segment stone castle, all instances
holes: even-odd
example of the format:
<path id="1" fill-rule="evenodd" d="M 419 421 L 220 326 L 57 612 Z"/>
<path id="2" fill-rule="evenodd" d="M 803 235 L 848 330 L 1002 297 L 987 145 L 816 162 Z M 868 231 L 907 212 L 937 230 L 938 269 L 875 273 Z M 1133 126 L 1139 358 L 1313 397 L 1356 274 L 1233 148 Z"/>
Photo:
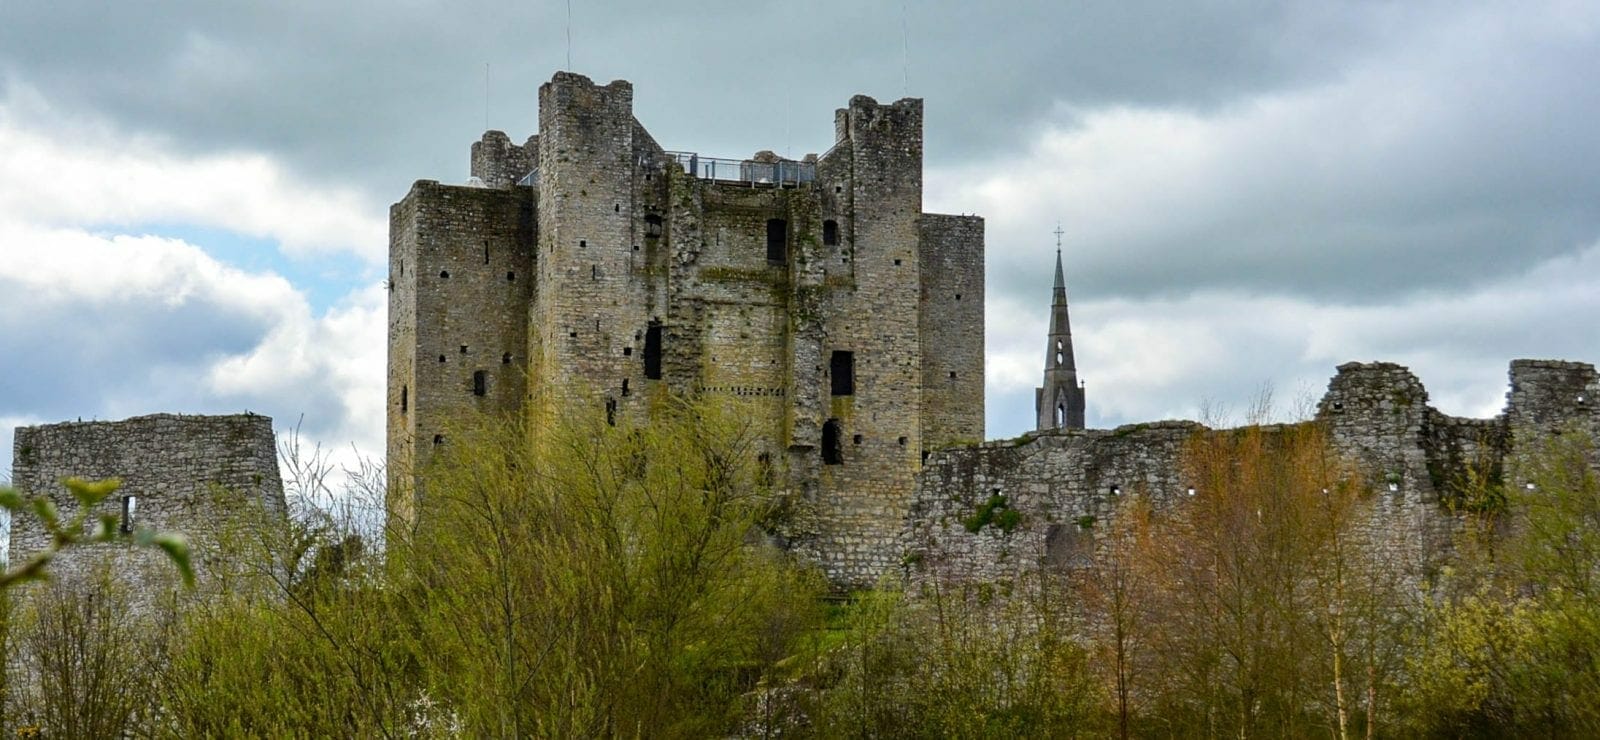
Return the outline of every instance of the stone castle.
<path id="1" fill-rule="evenodd" d="M 663 394 L 716 398 L 753 422 L 762 455 L 782 487 L 810 503 L 813 525 L 794 541 L 839 582 L 866 583 L 899 562 L 897 539 L 923 459 L 934 450 L 984 439 L 984 247 L 982 219 L 922 212 L 923 108 L 917 98 L 882 104 L 860 95 L 834 114 L 836 142 L 828 152 L 790 161 L 765 152 L 737 161 L 664 150 L 633 115 L 630 83 L 599 84 L 563 71 L 539 89 L 539 133 L 520 146 L 492 130 L 473 146 L 469 187 L 420 180 L 391 211 L 388 436 L 391 516 L 405 523 L 416 518 L 417 475 L 463 414 L 534 414 L 535 400 L 637 419 Z"/>
<path id="2" fill-rule="evenodd" d="M 922 105 L 915 98 L 884 105 L 860 95 L 835 114 L 836 144 L 824 154 L 791 161 L 763 152 L 747 159 L 724 160 L 662 149 L 632 115 L 632 86 L 559 72 L 540 92 L 539 134 L 518 145 L 493 130 L 473 146 L 468 187 L 420 180 L 391 212 L 387 443 L 391 524 L 415 524 L 421 471 L 454 424 L 486 414 L 534 415 L 550 408 L 585 408 L 609 417 L 643 419 L 655 398 L 708 396 L 751 420 L 773 478 L 805 511 L 786 544 L 815 562 L 841 587 L 869 586 L 885 575 L 1000 580 L 1040 566 L 1079 564 L 1093 552 L 1094 522 L 1112 518 L 1120 495 L 1139 490 L 1165 502 L 1191 495 L 1180 461 L 1185 440 L 1205 428 L 1191 422 L 1157 422 L 1104 430 L 1085 429 L 1085 389 L 1077 374 L 1059 246 L 1035 432 L 1007 441 L 984 442 L 984 238 L 981 218 L 922 213 Z M 1589 363 L 1513 361 L 1505 411 L 1493 419 L 1462 419 L 1437 412 L 1417 378 L 1398 364 L 1352 363 L 1340 366 L 1316 412 L 1340 451 L 1357 462 L 1378 494 L 1371 517 L 1378 545 L 1416 562 L 1445 549 L 1454 521 L 1444 505 L 1469 465 L 1518 486 L 1521 454 L 1572 428 L 1600 437 L 1600 377 Z M 105 510 L 127 525 L 182 532 L 203 545 L 251 503 L 281 513 L 284 503 L 269 418 L 249 414 L 219 417 L 158 415 L 117 422 L 70 423 L 17 429 L 13 483 L 26 494 L 49 496 L 70 512 L 60 478 L 122 476 L 125 486 Z M 44 546 L 44 531 L 24 521 L 13 527 L 9 552 L 13 565 Z M 965 527 L 973 512 L 998 495 L 1016 515 L 1012 526 Z M 109 553 L 118 569 L 139 575 L 160 565 L 149 552 Z M 51 566 L 72 575 L 99 561 L 87 551 Z"/>
<path id="3" fill-rule="evenodd" d="M 922 212 L 922 104 L 914 98 L 884 105 L 860 95 L 835 113 L 835 143 L 828 152 L 790 161 L 765 152 L 736 161 L 662 149 L 633 115 L 630 83 L 599 84 L 563 71 L 539 89 L 539 133 L 520 145 L 494 130 L 473 145 L 468 186 L 419 181 L 391 211 L 388 437 L 391 519 L 415 523 L 420 473 L 453 424 L 480 413 L 529 414 L 545 404 L 640 418 L 661 395 L 710 397 L 737 408 L 761 434 L 761 459 L 809 513 L 787 544 L 817 562 L 838 586 L 865 587 L 906 566 L 960 578 L 1001 578 L 1018 570 L 1079 559 L 1094 536 L 1078 523 L 1109 518 L 1122 491 L 1143 490 L 1164 501 L 1188 495 L 1180 464 L 1184 440 L 1204 428 L 1190 422 L 1161 422 L 1107 430 L 1085 430 L 1085 391 L 1074 358 L 1059 238 L 1042 385 L 1036 391 L 1037 431 L 1014 441 L 983 443 L 983 220 Z M 1342 365 L 1318 411 L 1340 450 L 1359 462 L 1376 487 L 1391 492 L 1374 513 L 1391 546 L 1424 560 L 1444 546 L 1452 523 L 1441 502 L 1469 462 L 1515 477 L 1515 453 L 1574 424 L 1600 437 L 1599 380 L 1590 364 L 1516 361 L 1505 414 L 1489 420 L 1456 419 L 1430 408 L 1422 384 L 1404 368 L 1386 363 Z M 997 494 L 1020 514 L 1019 526 L 968 531 L 961 522 Z"/>

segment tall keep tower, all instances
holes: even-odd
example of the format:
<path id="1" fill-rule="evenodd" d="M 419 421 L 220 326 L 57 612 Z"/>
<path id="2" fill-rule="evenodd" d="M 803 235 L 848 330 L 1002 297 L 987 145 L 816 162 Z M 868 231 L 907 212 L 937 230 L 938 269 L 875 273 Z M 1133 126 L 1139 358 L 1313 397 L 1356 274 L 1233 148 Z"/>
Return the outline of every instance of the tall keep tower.
<path id="1" fill-rule="evenodd" d="M 425 474 L 434 452 L 451 443 L 451 428 L 475 418 L 520 416 L 538 426 L 554 414 L 592 413 L 616 424 L 646 421 L 666 397 L 695 398 L 724 407 L 750 423 L 754 459 L 795 506 L 781 536 L 789 548 L 816 561 L 838 586 L 866 586 L 902 564 L 900 532 L 922 463 L 933 451 L 983 439 L 983 220 L 979 218 L 922 211 L 923 103 L 917 98 L 884 103 L 859 95 L 834 114 L 835 144 L 825 153 L 791 161 L 766 150 L 738 160 L 663 149 L 633 115 L 633 85 L 623 80 L 603 84 L 562 71 L 539 89 L 539 133 L 519 146 L 501 131 L 488 132 L 472 147 L 472 187 L 421 181 L 391 210 L 388 451 L 390 523 L 415 527 L 426 509 Z"/>
<path id="2" fill-rule="evenodd" d="M 1042 387 L 1036 389 L 1036 414 L 1038 430 L 1061 429 L 1082 429 L 1085 425 L 1085 391 L 1078 379 L 1075 365 L 1060 244 L 1061 228 L 1056 229 L 1057 248 L 1050 328 Z"/>

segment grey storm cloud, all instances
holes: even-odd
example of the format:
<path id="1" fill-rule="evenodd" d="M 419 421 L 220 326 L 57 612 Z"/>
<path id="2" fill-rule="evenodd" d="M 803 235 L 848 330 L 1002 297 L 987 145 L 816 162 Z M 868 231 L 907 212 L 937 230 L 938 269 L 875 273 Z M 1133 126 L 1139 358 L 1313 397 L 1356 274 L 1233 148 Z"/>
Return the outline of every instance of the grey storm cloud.
<path id="1" fill-rule="evenodd" d="M 729 157 L 770 149 L 796 156 L 831 145 L 833 111 L 855 94 L 926 99 L 927 209 L 985 215 L 988 235 L 990 434 L 1011 435 L 1027 424 L 1042 344 L 1054 226 L 1061 221 L 1092 424 L 1192 414 L 1202 399 L 1243 401 L 1269 380 L 1285 395 L 1319 389 L 1339 361 L 1388 358 L 1414 364 L 1432 392 L 1462 412 L 1492 405 L 1512 355 L 1596 359 L 1592 268 L 1600 235 L 1600 85 L 1600 11 L 1588 3 L 1070 2 L 571 2 L 572 68 L 595 79 L 633 81 L 636 114 L 664 146 Z M 356 187 L 375 203 L 396 201 L 414 179 L 465 180 L 468 148 L 486 125 L 521 139 L 535 130 L 537 86 L 567 64 L 567 2 L 238 2 L 96 3 L 67 1 L 0 4 L 0 103 L 21 90 L 46 98 L 51 114 L 102 119 L 117 133 L 159 139 L 185 154 L 264 153 L 308 182 Z M 196 342 L 230 348 L 260 328 L 213 325 L 227 317 L 196 317 Z M 300 399 L 273 393 L 279 408 L 334 407 L 334 390 L 319 387 Z M 49 352 L 32 334 L 17 334 L 4 348 Z"/>
<path id="2" fill-rule="evenodd" d="M 669 146 L 741 154 L 761 148 L 829 146 L 832 110 L 859 91 L 890 99 L 906 91 L 930 100 L 929 163 L 973 158 L 1013 146 L 1026 126 L 1061 100 L 1210 107 L 1244 93 L 1327 76 L 1372 33 L 1365 15 L 1328 11 L 1322 3 L 1243 2 L 1202 7 L 1159 2 L 1021 3 L 918 2 L 894 3 L 597 2 L 572 2 L 573 67 L 597 79 L 626 78 L 636 82 L 638 115 Z M 0 67 L 10 83 L 28 82 L 62 104 L 108 116 L 132 130 L 170 136 L 192 147 L 265 149 L 316 175 L 356 181 L 397 195 L 416 176 L 449 178 L 463 171 L 466 146 L 484 126 L 484 63 L 490 63 L 489 125 L 521 137 L 534 129 L 537 86 L 566 63 L 566 7 L 563 3 L 407 2 L 232 2 L 102 3 L 7 3 L 0 11 Z"/>

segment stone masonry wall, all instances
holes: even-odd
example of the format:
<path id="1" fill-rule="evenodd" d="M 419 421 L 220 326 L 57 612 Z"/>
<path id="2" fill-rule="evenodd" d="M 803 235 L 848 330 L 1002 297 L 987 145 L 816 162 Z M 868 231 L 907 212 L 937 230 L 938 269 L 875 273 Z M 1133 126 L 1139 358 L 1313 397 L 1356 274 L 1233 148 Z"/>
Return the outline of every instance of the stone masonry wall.
<path id="1" fill-rule="evenodd" d="M 1180 504 L 1189 493 L 1182 477 L 1183 442 L 1206 428 L 1191 422 L 1160 422 L 1103 430 L 1043 432 L 1008 441 L 934 452 L 921 476 L 907 522 L 904 543 L 907 572 L 912 577 L 999 581 L 1038 567 L 1082 565 L 1092 554 L 1096 535 L 1114 514 L 1116 497 L 1136 489 L 1148 492 L 1158 506 Z M 1427 573 L 1446 554 L 1459 523 L 1448 507 L 1471 467 L 1515 485 L 1515 457 L 1570 427 L 1600 432 L 1600 416 L 1591 400 L 1598 387 L 1594 366 L 1581 363 L 1518 360 L 1512 364 L 1507 411 L 1496 419 L 1459 419 L 1427 407 L 1427 392 L 1409 369 L 1390 363 L 1350 363 L 1340 366 L 1317 410 L 1316 422 L 1327 425 L 1334 450 L 1354 464 L 1375 493 L 1357 528 L 1362 547 L 1375 549 L 1419 575 Z M 993 523 L 970 533 L 964 523 L 994 495 L 1022 516 L 1009 533 Z"/>
<path id="2" fill-rule="evenodd" d="M 414 474 L 425 469 L 433 447 L 446 441 L 452 424 L 476 414 L 520 414 L 526 390 L 527 317 L 533 293 L 535 198 L 530 188 L 486 189 L 443 185 L 421 180 L 392 211 L 391 226 L 387 437 L 391 515 L 409 522 L 413 515 Z"/>
<path id="3" fill-rule="evenodd" d="M 984 324 L 984 222 L 980 217 L 922 214 L 919 256 L 921 266 L 920 333 L 922 342 L 923 450 L 933 450 L 960 444 L 968 444 L 984 441 L 984 348 L 981 340 Z"/>
<path id="4" fill-rule="evenodd" d="M 492 130 L 485 133 L 479 142 L 474 142 L 471 147 L 470 175 L 480 180 L 485 186 L 493 188 L 505 188 L 514 185 L 538 166 L 539 158 L 538 136 L 532 136 L 521 146 L 514 144 L 503 132 Z"/>
<path id="5" fill-rule="evenodd" d="M 197 580 L 202 589 L 229 573 L 248 571 L 257 564 L 233 563 L 217 544 L 227 527 L 248 524 L 257 513 L 280 518 L 286 511 L 270 417 L 256 415 L 202 416 L 159 414 L 112 422 L 73 422 L 17 428 L 14 440 L 13 483 L 23 494 L 49 496 L 65 518 L 76 514 L 79 506 L 60 481 L 72 477 L 94 480 L 116 477 L 122 480 L 121 488 L 96 511 L 121 517 L 124 497 L 134 497 L 133 525 L 182 534 L 190 541 Z M 162 585 L 176 583 L 175 571 L 163 554 L 146 549 L 98 545 L 64 552 L 48 566 L 52 578 L 65 582 L 83 582 L 97 568 L 109 565 L 113 576 L 133 584 L 136 608 L 142 608 L 163 591 Z M 48 545 L 48 535 L 35 518 L 21 515 L 12 521 L 9 562 L 17 565 Z"/>

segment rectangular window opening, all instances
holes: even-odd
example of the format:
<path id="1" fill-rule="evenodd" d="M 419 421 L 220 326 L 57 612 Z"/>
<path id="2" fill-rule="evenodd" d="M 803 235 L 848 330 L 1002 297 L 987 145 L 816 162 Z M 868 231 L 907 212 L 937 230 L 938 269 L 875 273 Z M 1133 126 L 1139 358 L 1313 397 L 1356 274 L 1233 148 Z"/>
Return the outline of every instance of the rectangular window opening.
<path id="1" fill-rule="evenodd" d="M 770 264 L 785 264 L 787 260 L 787 221 L 780 219 L 769 219 L 766 226 L 767 242 L 767 259 Z"/>
<path id="2" fill-rule="evenodd" d="M 645 375 L 646 379 L 660 379 L 662 368 L 662 327 L 659 323 L 653 322 L 647 328 L 644 341 L 643 358 Z"/>
<path id="3" fill-rule="evenodd" d="M 137 496 L 133 495 L 126 495 L 122 497 L 122 506 L 120 531 L 125 534 L 132 532 L 134 528 L 137 502 Z"/>
<path id="4" fill-rule="evenodd" d="M 837 246 L 839 243 L 839 237 L 838 222 L 834 220 L 830 219 L 823 222 L 823 242 L 824 246 Z"/>
<path id="5" fill-rule="evenodd" d="M 850 396 L 854 394 L 855 385 L 854 378 L 854 366 L 853 351 L 835 351 L 831 354 L 830 367 L 831 394 L 835 396 Z"/>
<path id="6" fill-rule="evenodd" d="M 482 370 L 478 370 L 473 373 L 473 395 L 481 397 L 486 395 L 487 382 L 486 371 Z"/>

